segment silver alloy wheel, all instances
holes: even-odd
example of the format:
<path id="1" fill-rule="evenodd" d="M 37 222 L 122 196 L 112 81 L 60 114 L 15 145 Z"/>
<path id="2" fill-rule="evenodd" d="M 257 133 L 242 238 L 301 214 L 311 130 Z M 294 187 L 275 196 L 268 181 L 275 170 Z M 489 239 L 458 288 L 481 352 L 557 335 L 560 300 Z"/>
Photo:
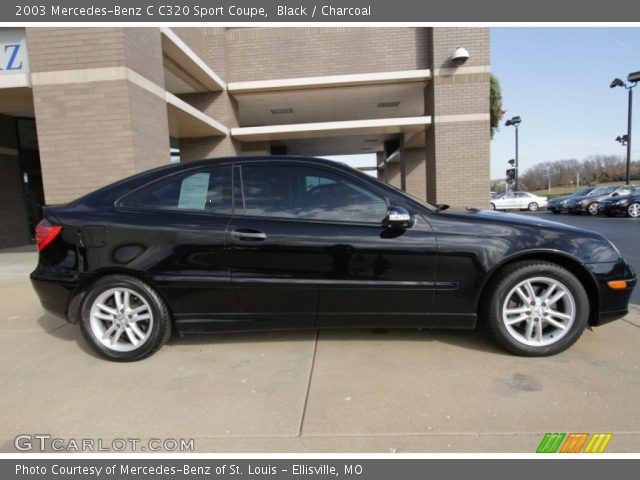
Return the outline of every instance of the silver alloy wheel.
<path id="1" fill-rule="evenodd" d="M 102 345 L 111 350 L 119 352 L 130 352 L 142 346 L 148 339 L 151 334 L 153 326 L 153 314 L 147 301 L 131 289 L 124 287 L 110 288 L 102 293 L 93 301 L 90 312 L 90 327 L 93 335 Z"/>
<path id="2" fill-rule="evenodd" d="M 528 206 L 529 211 L 537 211 L 538 209 L 538 204 L 534 202 L 533 202 L 528 205 Z"/>
<path id="3" fill-rule="evenodd" d="M 509 291 L 502 307 L 502 320 L 508 334 L 518 342 L 528 346 L 539 347 L 551 345 L 557 342 L 569 333 L 575 320 L 576 310 L 575 301 L 569 289 L 562 283 L 555 279 L 547 277 L 533 277 L 522 281 Z"/>
<path id="4" fill-rule="evenodd" d="M 588 213 L 592 215 L 597 215 L 598 213 L 598 203 L 596 202 L 592 202 L 594 203 L 589 204 L 588 209 Z"/>
<path id="5" fill-rule="evenodd" d="M 637 218 L 640 217 L 640 203 L 632 203 L 628 208 L 628 212 L 629 216 L 633 218 Z"/>

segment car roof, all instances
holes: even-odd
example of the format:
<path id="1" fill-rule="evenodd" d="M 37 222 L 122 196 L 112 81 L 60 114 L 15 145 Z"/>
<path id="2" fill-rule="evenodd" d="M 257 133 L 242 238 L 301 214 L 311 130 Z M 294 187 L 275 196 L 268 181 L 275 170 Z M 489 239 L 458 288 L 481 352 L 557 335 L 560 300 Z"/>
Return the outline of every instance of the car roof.
<path id="1" fill-rule="evenodd" d="M 204 159 L 185 162 L 179 164 L 180 166 L 191 167 L 216 163 L 228 162 L 239 163 L 247 163 L 265 161 L 274 161 L 283 160 L 289 162 L 305 164 L 321 164 L 334 166 L 339 165 L 350 168 L 350 166 L 343 162 L 316 157 L 289 155 L 260 155 L 258 156 L 240 156 L 224 157 Z"/>

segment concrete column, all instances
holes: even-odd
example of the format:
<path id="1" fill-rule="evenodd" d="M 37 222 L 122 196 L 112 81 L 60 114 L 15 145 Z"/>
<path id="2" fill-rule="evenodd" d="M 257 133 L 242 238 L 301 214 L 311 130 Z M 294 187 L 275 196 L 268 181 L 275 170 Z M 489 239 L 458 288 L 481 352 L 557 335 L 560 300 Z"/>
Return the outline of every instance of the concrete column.
<path id="1" fill-rule="evenodd" d="M 404 161 L 406 178 L 405 191 L 413 196 L 423 200 L 427 199 L 425 182 L 426 174 L 426 161 L 425 150 L 422 148 L 403 148 L 401 152 L 401 161 Z"/>
<path id="2" fill-rule="evenodd" d="M 382 181 L 387 182 L 387 178 L 386 157 L 384 151 L 380 151 L 376 153 L 377 178 Z"/>
<path id="3" fill-rule="evenodd" d="M 169 139 L 160 31 L 156 28 L 27 28 L 34 101 L 46 203 L 55 203 L 68 201 L 106 184 L 143 170 L 169 163 Z"/>
<path id="4" fill-rule="evenodd" d="M 427 199 L 432 203 L 446 203 L 456 208 L 467 206 L 487 208 L 489 201 L 490 134 L 489 121 L 489 94 L 490 84 L 489 61 L 489 30 L 485 28 L 431 28 L 430 36 L 433 78 L 425 90 L 425 113 L 431 116 L 433 123 L 426 133 L 426 171 Z M 465 47 L 471 56 L 466 63 L 457 67 L 450 62 L 450 56 L 456 47 Z"/>

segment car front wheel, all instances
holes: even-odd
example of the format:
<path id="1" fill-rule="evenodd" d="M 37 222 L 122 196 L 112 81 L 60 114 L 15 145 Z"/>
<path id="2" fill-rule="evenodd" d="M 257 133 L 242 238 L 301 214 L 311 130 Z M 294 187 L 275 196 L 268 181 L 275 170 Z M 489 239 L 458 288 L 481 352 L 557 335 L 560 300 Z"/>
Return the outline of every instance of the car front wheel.
<path id="1" fill-rule="evenodd" d="M 122 275 L 112 275 L 103 278 L 94 283 L 86 295 L 82 305 L 80 327 L 84 336 L 94 349 L 103 356 L 116 361 L 131 361 L 143 359 L 158 350 L 171 336 L 171 319 L 168 309 L 157 293 L 145 283 L 133 277 Z"/>
<path id="2" fill-rule="evenodd" d="M 535 202 L 531 202 L 528 206 L 528 210 L 531 211 L 537 211 L 538 209 L 538 204 Z"/>
<path id="3" fill-rule="evenodd" d="M 584 288 L 580 282 L 571 272 L 553 263 L 537 261 L 524 261 L 505 267 L 490 286 L 490 291 L 484 311 L 484 317 L 488 323 L 489 331 L 499 344 L 511 352 L 523 356 L 546 356 L 556 354 L 565 350 L 578 340 L 588 323 L 589 311 L 589 301 Z"/>
<path id="4" fill-rule="evenodd" d="M 589 204 L 587 208 L 588 213 L 593 216 L 596 216 L 598 213 L 598 203 L 596 202 L 592 202 L 594 203 Z"/>
<path id="5" fill-rule="evenodd" d="M 492 203 L 490 204 L 491 210 L 496 210 L 496 207 L 494 203 Z"/>
<path id="6" fill-rule="evenodd" d="M 640 216 L 640 203 L 633 203 L 628 206 L 627 211 L 627 215 L 630 217 L 635 218 L 639 218 Z"/>

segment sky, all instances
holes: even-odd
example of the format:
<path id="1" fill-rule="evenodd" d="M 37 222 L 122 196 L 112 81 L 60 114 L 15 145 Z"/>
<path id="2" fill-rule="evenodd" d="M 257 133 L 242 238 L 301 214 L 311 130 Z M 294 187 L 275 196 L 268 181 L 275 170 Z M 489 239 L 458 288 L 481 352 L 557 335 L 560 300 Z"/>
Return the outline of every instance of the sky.
<path id="1" fill-rule="evenodd" d="M 640 28 L 596 28 L 574 27 L 544 28 L 496 28 L 491 28 L 491 70 L 499 78 L 503 95 L 503 106 L 507 110 L 501 126 L 491 143 L 491 178 L 503 178 L 509 160 L 515 156 L 515 128 L 503 126 L 505 120 L 517 115 L 523 119 L 519 129 L 519 160 L 521 172 L 540 162 L 574 158 L 580 160 L 591 154 L 609 154 L 626 155 L 626 147 L 622 147 L 614 138 L 627 132 L 628 92 L 621 88 L 609 89 L 610 82 L 617 76 L 625 81 L 629 72 L 640 71 Z M 640 158 L 640 87 L 634 93 L 632 141 L 632 159 Z"/>
<path id="2" fill-rule="evenodd" d="M 570 27 L 517 27 L 511 28 L 491 27 L 491 69 L 501 83 L 504 107 L 507 111 L 500 128 L 491 142 L 491 179 L 504 178 L 509 159 L 515 158 L 515 133 L 513 127 L 504 127 L 504 120 L 517 115 L 523 119 L 519 129 L 519 161 L 522 174 L 529 167 L 541 162 L 574 158 L 580 160 L 591 154 L 609 154 L 626 155 L 626 148 L 614 140 L 618 135 L 626 134 L 628 95 L 622 88 L 609 89 L 610 82 L 617 76 L 625 81 L 629 72 L 640 71 L 640 28 Z M 640 158 L 640 84 L 634 92 L 634 122 L 632 142 L 632 159 Z M 370 154 L 338 158 L 355 166 L 375 165 L 375 157 Z"/>

